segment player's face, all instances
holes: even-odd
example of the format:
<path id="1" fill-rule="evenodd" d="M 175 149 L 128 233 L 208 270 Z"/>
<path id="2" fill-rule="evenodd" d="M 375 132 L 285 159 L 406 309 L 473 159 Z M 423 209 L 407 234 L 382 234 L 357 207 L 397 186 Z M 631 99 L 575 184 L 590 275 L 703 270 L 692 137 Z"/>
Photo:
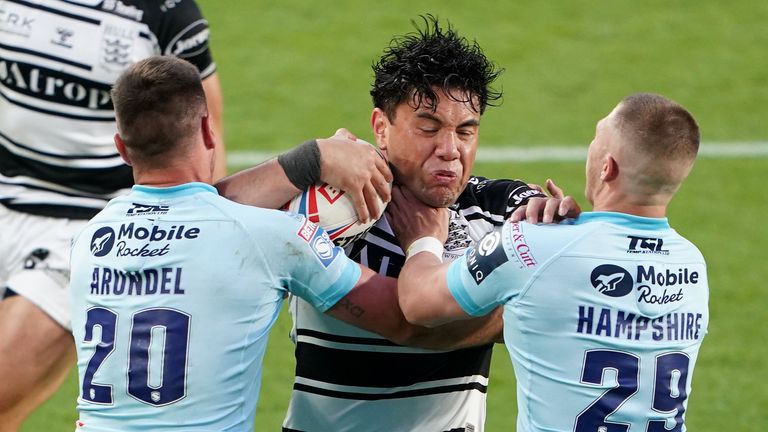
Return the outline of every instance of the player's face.
<path id="1" fill-rule="evenodd" d="M 406 187 L 424 203 L 434 207 L 445 207 L 454 203 L 466 185 L 473 166 L 477 150 L 480 114 L 474 110 L 470 104 L 452 100 L 443 90 L 437 90 L 439 102 L 434 112 L 423 105 L 415 109 L 407 103 L 400 104 L 395 111 L 395 117 L 391 123 L 385 113 L 377 108 L 372 115 L 372 123 L 379 147 L 384 152 L 392 166 L 396 182 Z"/>

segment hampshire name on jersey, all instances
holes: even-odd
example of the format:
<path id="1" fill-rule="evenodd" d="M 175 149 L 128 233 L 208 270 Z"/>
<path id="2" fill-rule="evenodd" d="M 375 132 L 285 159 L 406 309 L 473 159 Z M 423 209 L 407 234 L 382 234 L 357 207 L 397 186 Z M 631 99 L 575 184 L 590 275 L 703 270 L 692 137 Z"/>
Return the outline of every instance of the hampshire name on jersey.
<path id="1" fill-rule="evenodd" d="M 617 430 L 685 431 L 684 416 L 691 389 L 691 381 L 698 353 L 708 325 L 708 288 L 705 262 L 697 248 L 669 227 L 666 219 L 655 219 L 608 212 L 592 212 L 562 225 L 506 224 L 480 241 L 477 247 L 452 264 L 448 271 L 448 288 L 461 307 L 470 315 L 480 315 L 504 304 L 504 337 L 514 365 L 518 388 L 518 432 L 548 431 L 593 432 Z"/>

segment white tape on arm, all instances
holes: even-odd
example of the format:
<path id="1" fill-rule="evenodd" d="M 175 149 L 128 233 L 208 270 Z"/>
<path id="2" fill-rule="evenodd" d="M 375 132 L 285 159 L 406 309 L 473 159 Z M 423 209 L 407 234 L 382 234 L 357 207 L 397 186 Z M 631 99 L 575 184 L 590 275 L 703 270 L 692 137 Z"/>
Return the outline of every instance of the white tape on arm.
<path id="1" fill-rule="evenodd" d="M 423 237 L 414 241 L 409 247 L 406 254 L 406 261 L 415 255 L 421 252 L 428 252 L 436 256 L 442 262 L 444 246 L 443 242 L 434 237 Z"/>

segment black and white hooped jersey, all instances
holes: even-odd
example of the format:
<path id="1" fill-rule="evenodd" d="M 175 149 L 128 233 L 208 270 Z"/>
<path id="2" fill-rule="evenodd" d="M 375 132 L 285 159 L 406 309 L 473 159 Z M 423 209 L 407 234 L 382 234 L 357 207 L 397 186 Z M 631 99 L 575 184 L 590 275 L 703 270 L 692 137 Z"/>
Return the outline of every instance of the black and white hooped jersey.
<path id="1" fill-rule="evenodd" d="M 90 218 L 111 198 L 127 191 L 133 182 L 130 168 L 123 163 L 114 146 L 113 137 L 116 132 L 115 117 L 109 91 L 119 75 L 131 64 L 153 55 L 175 55 L 194 63 L 204 78 L 214 73 L 215 67 L 208 46 L 208 25 L 193 0 L 0 0 L 0 202 L 11 209 L 55 217 Z"/>
<path id="2" fill-rule="evenodd" d="M 300 299 L 292 298 L 290 309 L 294 321 L 293 334 L 296 344 L 296 376 L 288 413 L 284 423 L 284 431 L 320 432 L 325 431 L 424 431 L 478 432 L 484 429 L 486 396 L 492 348 L 491 344 L 462 350 L 438 351 L 404 347 L 393 343 L 376 334 L 356 328 L 317 311 Z M 445 244 L 444 259 L 452 260 L 462 255 L 467 248 L 498 226 L 519 206 L 526 203 L 529 197 L 543 195 L 517 180 L 492 180 L 472 176 L 466 188 L 452 207 L 448 239 Z M 404 254 L 386 219 L 382 217 L 364 237 L 345 248 L 348 256 L 383 275 L 397 277 L 404 263 Z"/>

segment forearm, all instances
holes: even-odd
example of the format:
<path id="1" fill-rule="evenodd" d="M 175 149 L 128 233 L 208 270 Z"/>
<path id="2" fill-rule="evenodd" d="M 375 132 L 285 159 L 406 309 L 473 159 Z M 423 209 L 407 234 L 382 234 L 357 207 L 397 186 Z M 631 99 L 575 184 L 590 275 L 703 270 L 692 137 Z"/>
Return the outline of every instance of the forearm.
<path id="1" fill-rule="evenodd" d="M 263 163 L 236 173 L 221 180 L 214 185 L 222 196 L 242 204 L 275 209 L 279 208 L 300 192 L 289 180 L 275 157 Z"/>
<path id="2" fill-rule="evenodd" d="M 300 192 L 289 180 L 276 158 L 274 158 L 255 166 L 241 171 L 223 179 L 214 185 L 221 195 L 238 203 L 260 207 L 278 209 Z"/>
<path id="3" fill-rule="evenodd" d="M 444 350 L 452 350 L 465 348 L 503 341 L 502 307 L 485 316 L 453 322 L 436 327 L 430 328 L 415 326 L 395 342 L 402 345 L 429 349 Z"/>
<path id="4" fill-rule="evenodd" d="M 275 158 L 254 167 L 244 170 L 217 183 L 216 187 L 223 196 L 243 204 L 271 208 L 279 208 L 304 189 L 320 180 L 321 158 L 317 140 L 311 140 L 286 152 Z"/>
<path id="5" fill-rule="evenodd" d="M 405 317 L 412 324 L 429 327 L 436 327 L 456 320 L 470 318 L 458 305 L 448 289 L 446 280 L 447 264 L 443 264 L 437 256 L 428 252 L 421 252 L 407 259 L 398 279 L 398 291 L 399 303 Z"/>

